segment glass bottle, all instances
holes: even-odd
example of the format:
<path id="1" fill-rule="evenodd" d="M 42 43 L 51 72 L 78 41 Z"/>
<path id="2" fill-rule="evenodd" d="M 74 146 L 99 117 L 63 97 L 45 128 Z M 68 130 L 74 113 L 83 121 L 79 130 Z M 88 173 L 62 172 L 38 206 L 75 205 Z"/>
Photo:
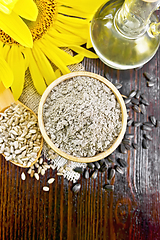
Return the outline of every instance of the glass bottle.
<path id="1" fill-rule="evenodd" d="M 136 68 L 142 66 L 152 58 L 155 54 L 159 46 L 160 42 L 160 24 L 157 17 L 153 12 L 157 9 L 160 4 L 160 0 L 157 1 L 153 0 L 124 0 L 126 1 L 118 0 L 110 0 L 102 5 L 95 14 L 92 20 L 91 24 L 90 33 L 92 44 L 97 54 L 104 63 L 113 68 L 118 69 L 129 69 Z"/>

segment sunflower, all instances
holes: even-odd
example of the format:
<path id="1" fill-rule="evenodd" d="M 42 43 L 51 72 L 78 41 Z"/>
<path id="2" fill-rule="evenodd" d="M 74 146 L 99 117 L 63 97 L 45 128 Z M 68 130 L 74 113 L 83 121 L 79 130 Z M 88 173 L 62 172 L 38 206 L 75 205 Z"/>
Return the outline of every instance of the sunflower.
<path id="1" fill-rule="evenodd" d="M 28 47 L 32 47 L 33 45 L 33 41 L 31 33 L 28 27 L 22 19 L 23 18 L 33 21 L 35 21 L 37 17 L 38 13 L 38 10 L 36 4 L 32 1 L 34 0 L 0 0 L 0 29 L 6 33 L 16 41 L 20 43 L 22 45 Z M 18 29 L 19 31 L 16 30 Z"/>
<path id="2" fill-rule="evenodd" d="M 13 72 L 14 80 L 11 86 L 12 91 L 16 99 L 20 98 L 23 88 L 26 68 L 29 68 L 30 73 L 35 87 L 40 95 L 42 94 L 48 85 L 58 77 L 63 74 L 66 74 L 70 72 L 68 66 L 74 64 L 81 62 L 83 60 L 84 56 L 90 58 L 97 58 L 97 55 L 82 47 L 83 44 L 87 43 L 87 48 L 91 47 L 89 35 L 89 28 L 90 22 L 96 10 L 104 1 L 104 0 L 60 0 L 34 0 L 35 3 L 38 9 L 38 15 L 36 21 L 31 21 L 24 19 L 23 20 L 30 30 L 33 41 L 33 47 L 27 47 L 16 41 L 6 32 L 2 30 L 0 32 L 0 51 L 4 59 L 6 60 Z M 67 47 L 76 53 L 73 57 L 62 49 Z"/>
<path id="3" fill-rule="evenodd" d="M 1 72 L 0 77 L 0 82 L 2 81 L 4 84 L 5 88 L 9 88 L 13 82 L 13 75 L 12 71 L 7 63 L 3 58 L 3 57 L 0 56 L 0 74 Z"/>

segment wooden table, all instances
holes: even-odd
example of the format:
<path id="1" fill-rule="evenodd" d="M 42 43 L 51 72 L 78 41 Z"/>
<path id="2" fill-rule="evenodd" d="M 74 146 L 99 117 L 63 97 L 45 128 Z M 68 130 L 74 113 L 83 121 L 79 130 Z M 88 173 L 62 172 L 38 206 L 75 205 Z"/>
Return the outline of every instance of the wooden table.
<path id="1" fill-rule="evenodd" d="M 6 161 L 1 155 L 0 160 L 0 171 L 1 175 L 0 182 L 1 193 L 0 198 L 0 239 L 7 240 L 19 239 L 34 240 L 46 239 L 90 240 L 122 240 L 145 239 L 156 240 L 160 239 L 160 128 L 154 128 L 152 132 L 153 139 L 150 143 L 149 149 L 142 149 L 143 131 L 138 128 L 129 127 L 127 131 L 134 134 L 134 140 L 139 146 L 138 150 L 132 149 L 125 154 L 123 158 L 127 160 L 128 166 L 123 175 L 117 173 L 112 181 L 114 185 L 114 192 L 103 191 L 102 187 L 107 180 L 107 172 L 103 173 L 99 173 L 96 180 L 90 179 L 86 180 L 82 176 L 79 182 L 83 185 L 79 194 L 74 194 L 71 190 L 72 183 L 53 173 L 53 170 L 48 170 L 47 174 L 38 181 L 28 175 L 25 181 L 22 181 L 20 175 L 23 170 Z M 132 89 L 139 89 L 146 94 L 150 105 L 147 108 L 147 113 L 144 115 L 131 111 L 130 115 L 134 120 L 143 122 L 148 120 L 148 116 L 153 115 L 160 121 L 160 48 L 155 57 L 141 69 L 124 71 L 114 70 L 106 66 L 99 60 L 94 60 L 84 59 L 83 63 L 87 71 L 94 72 L 106 77 L 113 83 L 119 82 L 124 85 L 119 91 L 127 96 Z M 149 72 L 157 78 L 156 84 L 152 88 L 147 87 L 143 72 Z M 51 187 L 49 192 L 44 192 L 42 188 L 50 176 L 55 176 L 55 182 Z M 114 156 L 116 162 L 118 152 Z"/>

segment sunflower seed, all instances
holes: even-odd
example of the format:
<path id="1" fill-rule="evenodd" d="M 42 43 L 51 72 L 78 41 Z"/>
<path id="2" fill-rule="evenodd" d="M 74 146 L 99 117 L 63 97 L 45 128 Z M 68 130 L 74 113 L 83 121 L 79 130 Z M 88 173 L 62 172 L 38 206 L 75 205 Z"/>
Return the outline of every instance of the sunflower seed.
<path id="1" fill-rule="evenodd" d="M 143 115 L 146 114 L 146 109 L 144 104 L 140 104 L 139 107 L 141 111 L 141 112 Z"/>
<path id="2" fill-rule="evenodd" d="M 135 112 L 140 113 L 141 111 L 140 107 L 139 107 L 136 105 L 135 104 L 132 108 Z"/>
<path id="3" fill-rule="evenodd" d="M 28 174 L 31 174 L 32 169 L 30 168 L 29 167 Z"/>
<path id="4" fill-rule="evenodd" d="M 39 180 L 39 174 L 38 173 L 34 173 L 34 178 L 35 176 L 36 180 Z"/>
<path id="5" fill-rule="evenodd" d="M 142 125 L 142 130 L 147 131 L 152 131 L 152 128 L 146 125 Z"/>
<path id="6" fill-rule="evenodd" d="M 143 125 L 145 125 L 152 128 L 155 126 L 150 122 L 144 122 Z"/>
<path id="7" fill-rule="evenodd" d="M 34 164 L 36 168 L 39 168 L 39 164 L 37 163 Z"/>
<path id="8" fill-rule="evenodd" d="M 123 159 L 122 158 L 118 158 L 117 161 L 122 168 L 126 168 L 128 166 L 127 162 Z"/>
<path id="9" fill-rule="evenodd" d="M 143 74 L 145 78 L 149 81 L 156 81 L 156 78 L 148 73 L 146 72 L 143 73 Z"/>
<path id="10" fill-rule="evenodd" d="M 17 136 L 18 134 L 19 133 L 13 130 L 10 130 L 10 133 Z"/>
<path id="11" fill-rule="evenodd" d="M 83 173 L 83 177 L 86 179 L 90 178 L 89 177 L 89 172 L 86 168 Z"/>
<path id="12" fill-rule="evenodd" d="M 49 191 L 49 187 L 45 186 L 43 187 L 43 191 Z"/>
<path id="13" fill-rule="evenodd" d="M 40 174 L 42 169 L 41 165 L 38 169 L 38 174 Z"/>
<path id="14" fill-rule="evenodd" d="M 131 145 L 129 144 L 124 144 L 124 147 L 128 150 L 132 149 L 131 148 Z"/>
<path id="15" fill-rule="evenodd" d="M 134 121 L 133 124 L 134 127 L 139 127 L 141 124 L 142 123 L 138 121 Z"/>
<path id="16" fill-rule="evenodd" d="M 109 163 L 113 163 L 114 161 L 114 159 L 113 155 L 109 155 L 109 156 L 105 158 Z"/>
<path id="17" fill-rule="evenodd" d="M 79 192 L 81 188 L 81 184 L 79 183 L 77 183 L 74 185 L 73 186 L 71 190 L 75 193 L 78 193 Z"/>
<path id="18" fill-rule="evenodd" d="M 147 85 L 148 87 L 152 87 L 156 84 L 154 82 L 148 81 L 147 80 Z"/>
<path id="19" fill-rule="evenodd" d="M 122 84 L 118 83 L 115 83 L 114 86 L 118 89 L 122 88 Z"/>
<path id="20" fill-rule="evenodd" d="M 126 98 L 124 101 L 126 105 L 130 103 L 131 102 L 131 98 Z"/>
<path id="21" fill-rule="evenodd" d="M 114 189 L 114 185 L 105 184 L 103 187 L 103 189 L 107 190 L 108 191 L 113 191 Z"/>
<path id="22" fill-rule="evenodd" d="M 137 90 L 135 97 L 135 98 L 139 99 L 141 94 L 141 91 L 139 90 Z"/>
<path id="23" fill-rule="evenodd" d="M 99 170 L 99 171 L 103 172 L 107 170 L 108 168 L 108 164 L 105 162 L 104 161 Z"/>
<path id="24" fill-rule="evenodd" d="M 132 98 L 131 101 L 134 105 L 138 105 L 139 104 L 139 100 L 135 98 Z"/>
<path id="25" fill-rule="evenodd" d="M 148 100 L 145 94 L 143 92 L 140 96 L 143 100 L 148 101 Z"/>
<path id="26" fill-rule="evenodd" d="M 58 172 L 57 175 L 59 176 L 63 176 L 63 173 Z"/>
<path id="27" fill-rule="evenodd" d="M 98 175 L 98 169 L 97 169 L 93 171 L 92 171 L 90 175 L 91 178 L 96 179 Z"/>
<path id="28" fill-rule="evenodd" d="M 40 166 L 43 162 L 43 158 L 40 158 L 39 161 Z"/>
<path id="29" fill-rule="evenodd" d="M 148 106 L 149 106 L 149 102 L 147 100 L 143 99 L 141 99 L 140 102 L 145 105 Z"/>
<path id="30" fill-rule="evenodd" d="M 17 149 L 19 150 L 15 150 L 15 154 L 18 155 L 22 152 L 21 149 Z"/>
<path id="31" fill-rule="evenodd" d="M 149 147 L 149 142 L 145 139 L 143 139 L 142 142 L 142 146 L 144 149 L 148 149 Z"/>
<path id="32" fill-rule="evenodd" d="M 146 133 L 146 134 L 143 135 L 145 139 L 148 139 L 146 140 L 152 141 L 153 139 L 151 135 L 150 137 L 150 135 Z"/>
<path id="33" fill-rule="evenodd" d="M 133 119 L 128 119 L 127 124 L 128 127 L 132 125 L 133 121 Z"/>
<path id="34" fill-rule="evenodd" d="M 129 93 L 129 96 L 127 97 L 132 98 L 136 95 L 136 92 L 137 91 L 133 90 Z"/>
<path id="35" fill-rule="evenodd" d="M 121 174 L 124 174 L 124 170 L 120 167 L 121 166 L 115 165 L 115 167 L 114 167 L 117 172 Z"/>
<path id="36" fill-rule="evenodd" d="M 22 180 L 25 180 L 26 178 L 26 176 L 24 172 L 22 172 L 21 177 Z"/>
<path id="37" fill-rule="evenodd" d="M 44 165 L 43 164 L 43 168 L 46 172 L 48 168 Z"/>
<path id="38" fill-rule="evenodd" d="M 112 180 L 115 175 L 115 169 L 111 168 L 109 168 L 108 171 L 108 180 Z"/>
<path id="39" fill-rule="evenodd" d="M 126 139 L 130 139 L 134 138 L 134 134 L 125 134 L 124 138 Z"/>
<path id="40" fill-rule="evenodd" d="M 47 184 L 51 184 L 56 180 L 54 178 L 50 178 L 47 182 L 49 183 Z"/>
<path id="41" fill-rule="evenodd" d="M 155 116 L 151 115 L 150 117 L 149 115 L 149 119 L 151 123 L 155 126 L 157 122 L 157 118 L 156 120 Z"/>
<path id="42" fill-rule="evenodd" d="M 83 168 L 79 167 L 77 167 L 73 169 L 74 171 L 79 173 L 82 174 L 83 172 Z"/>
<path id="43" fill-rule="evenodd" d="M 122 141 L 123 144 L 129 144 L 130 146 L 131 142 L 131 139 L 126 139 L 125 137 Z"/>
<path id="44" fill-rule="evenodd" d="M 101 167 L 99 162 L 94 162 L 95 167 L 96 169 L 100 169 L 100 167 Z"/>
<path id="45" fill-rule="evenodd" d="M 94 163 L 90 162 L 92 163 L 87 163 L 88 168 L 93 169 L 94 169 L 95 166 Z"/>
<path id="46" fill-rule="evenodd" d="M 124 154 L 128 153 L 127 152 L 125 147 L 123 143 L 121 143 L 120 146 L 120 152 Z"/>

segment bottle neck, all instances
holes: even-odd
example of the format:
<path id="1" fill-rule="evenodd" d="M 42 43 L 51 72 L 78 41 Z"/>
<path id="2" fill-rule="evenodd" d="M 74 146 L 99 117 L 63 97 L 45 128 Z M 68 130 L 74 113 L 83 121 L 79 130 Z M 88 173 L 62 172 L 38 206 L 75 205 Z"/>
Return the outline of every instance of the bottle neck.
<path id="1" fill-rule="evenodd" d="M 157 8 L 160 1 L 160 0 L 152 2 L 147 2 L 150 0 L 145 1 L 141 0 L 125 0 L 125 1 L 120 10 L 116 13 L 114 21 L 115 22 L 115 26 L 121 34 L 123 34 L 126 38 L 135 39 L 139 37 L 144 34 L 147 30 L 149 26 L 150 20 L 149 20 L 151 15 L 156 9 Z"/>

